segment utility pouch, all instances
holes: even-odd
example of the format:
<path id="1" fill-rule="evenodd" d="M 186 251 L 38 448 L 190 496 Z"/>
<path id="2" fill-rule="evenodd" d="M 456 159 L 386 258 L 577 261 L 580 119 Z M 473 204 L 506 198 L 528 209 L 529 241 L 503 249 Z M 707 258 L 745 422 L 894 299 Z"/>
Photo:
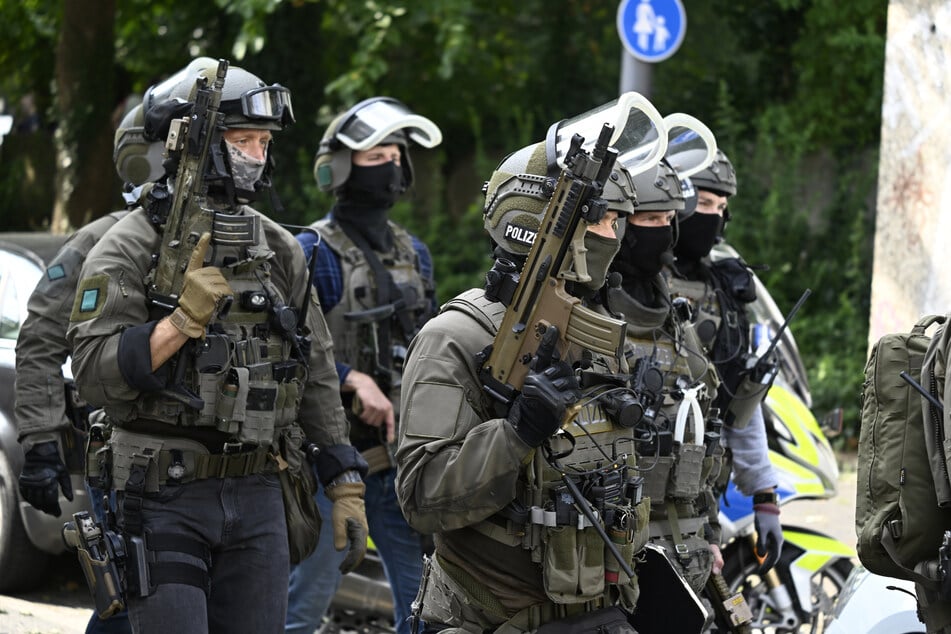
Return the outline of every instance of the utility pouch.
<path id="1" fill-rule="evenodd" d="M 638 461 L 638 468 L 644 478 L 644 488 L 643 495 L 655 501 L 655 503 L 663 501 L 666 497 L 668 480 L 676 459 L 674 455 L 656 457 L 650 456 L 641 457 Z"/>
<path id="2" fill-rule="evenodd" d="M 286 520 L 290 561 L 293 566 L 309 556 L 316 547 L 322 521 L 314 496 L 316 488 L 316 482 L 301 446 L 304 439 L 302 430 L 296 426 L 291 426 L 282 432 L 281 440 L 282 454 L 279 472 Z"/>
<path id="3" fill-rule="evenodd" d="M 679 450 L 675 450 L 676 462 L 671 472 L 667 492 L 669 497 L 677 499 L 694 499 L 700 493 L 701 478 L 704 459 L 706 452 L 704 445 L 682 444 Z"/>
<path id="4" fill-rule="evenodd" d="M 628 614 L 618 607 L 609 607 L 593 611 L 577 616 L 562 620 L 549 622 L 536 629 L 537 634 L 638 634 L 633 626 L 629 624 Z"/>
<path id="5" fill-rule="evenodd" d="M 688 536 L 678 543 L 666 538 L 655 538 L 653 542 L 665 548 L 669 560 L 679 572 L 681 576 L 695 593 L 701 593 L 712 571 L 713 557 L 707 541 L 697 536 Z"/>
<path id="6" fill-rule="evenodd" d="M 543 583 L 546 593 L 551 600 L 560 604 L 583 603 L 594 599 L 602 595 L 605 585 L 605 550 L 604 543 L 594 527 L 588 527 L 579 531 L 575 526 L 553 526 L 546 529 L 544 535 Z"/>
<path id="7" fill-rule="evenodd" d="M 272 441 L 279 405 L 279 384 L 272 379 L 253 380 L 249 381 L 249 388 L 245 413 L 245 420 L 241 425 L 238 434 L 238 440 L 243 443 L 266 445 Z"/>

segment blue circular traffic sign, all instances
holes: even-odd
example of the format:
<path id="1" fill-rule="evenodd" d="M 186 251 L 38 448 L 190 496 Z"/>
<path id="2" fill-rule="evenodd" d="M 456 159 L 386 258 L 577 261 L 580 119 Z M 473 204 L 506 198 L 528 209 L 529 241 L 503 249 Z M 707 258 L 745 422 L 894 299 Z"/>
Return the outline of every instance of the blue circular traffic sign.
<path id="1" fill-rule="evenodd" d="M 654 63 L 667 59 L 677 51 L 683 41 L 686 29 L 686 14 L 681 0 L 620 0 L 617 17 L 617 27 L 622 44 L 632 56 L 643 62 Z"/>

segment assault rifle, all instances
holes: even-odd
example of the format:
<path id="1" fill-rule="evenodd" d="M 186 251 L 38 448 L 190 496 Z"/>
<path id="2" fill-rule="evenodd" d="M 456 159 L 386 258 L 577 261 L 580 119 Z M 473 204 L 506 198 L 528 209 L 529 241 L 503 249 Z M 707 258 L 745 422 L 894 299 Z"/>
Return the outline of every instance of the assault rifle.
<path id="1" fill-rule="evenodd" d="M 514 288 L 500 327 L 490 348 L 480 354 L 482 362 L 480 376 L 485 391 L 498 402 L 502 411 L 507 411 L 520 391 L 543 332 L 555 325 L 559 334 L 558 348 L 562 353 L 570 342 L 606 355 L 621 357 L 627 322 L 602 315 L 582 305 L 580 299 L 569 294 L 566 288 L 567 281 L 584 282 L 590 280 L 584 256 L 584 236 L 587 224 L 600 222 L 608 205 L 599 196 L 617 157 L 617 150 L 608 147 L 614 128 L 605 123 L 591 153 L 582 150 L 583 137 L 578 134 L 573 136 L 565 158 L 565 166 L 554 186 L 536 237 L 520 274 L 512 263 L 505 263 L 495 270 L 501 287 Z"/>
<path id="2" fill-rule="evenodd" d="M 155 220 L 164 226 L 161 247 L 148 291 L 149 300 L 155 305 L 171 312 L 177 307 L 187 265 L 192 251 L 203 233 L 212 233 L 212 245 L 220 243 L 225 230 L 220 223 L 230 217 L 217 214 L 207 206 L 208 184 L 206 180 L 206 173 L 213 149 L 221 139 L 219 129 L 224 117 L 219 110 L 224 82 L 229 63 L 223 59 L 219 61 L 214 82 L 210 86 L 207 78 L 198 78 L 194 107 L 188 117 L 172 121 L 165 146 L 170 156 L 179 156 L 174 189 L 167 212 L 163 211 Z M 219 309 L 219 314 L 226 314 L 231 305 L 228 298 Z M 153 188 L 153 196 L 167 201 L 167 188 L 164 195 Z M 239 226 L 246 224 L 242 216 L 233 217 Z"/>

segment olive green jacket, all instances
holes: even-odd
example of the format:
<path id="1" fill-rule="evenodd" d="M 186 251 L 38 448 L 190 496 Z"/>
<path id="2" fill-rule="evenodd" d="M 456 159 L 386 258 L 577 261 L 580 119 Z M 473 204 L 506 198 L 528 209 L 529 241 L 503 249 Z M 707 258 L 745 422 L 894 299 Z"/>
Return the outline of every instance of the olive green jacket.
<path id="1" fill-rule="evenodd" d="M 61 431 L 69 427 L 70 423 L 66 416 L 65 387 L 62 366 L 69 356 L 70 348 L 66 334 L 76 288 L 85 256 L 110 228 L 126 215 L 128 211 L 119 211 L 104 216 L 77 230 L 63 246 L 50 263 L 28 302 L 28 315 L 21 328 L 16 345 L 16 420 L 19 438 L 26 452 L 38 442 L 58 441 Z"/>
<path id="2" fill-rule="evenodd" d="M 122 219 L 90 252 L 82 269 L 81 281 L 104 275 L 106 280 L 104 307 L 98 315 L 81 321 L 72 320 L 67 335 L 73 348 L 72 368 L 81 396 L 93 405 L 103 407 L 107 413 L 120 412 L 117 420 L 125 419 L 141 393 L 125 381 L 118 365 L 118 345 L 123 328 L 148 323 L 152 318 L 146 292 L 146 277 L 150 272 L 152 255 L 160 249 L 161 236 L 153 227 L 141 207 Z M 347 445 L 349 428 L 340 402 L 338 378 L 333 360 L 331 338 L 314 292 L 308 288 L 307 265 L 301 248 L 291 234 L 263 215 L 261 224 L 264 240 L 274 254 L 270 262 L 270 280 L 289 304 L 298 307 L 310 300 L 306 326 L 311 335 L 309 369 L 300 408 L 298 421 L 308 439 L 320 446 Z M 261 215 L 249 207 L 241 207 L 240 212 Z"/>

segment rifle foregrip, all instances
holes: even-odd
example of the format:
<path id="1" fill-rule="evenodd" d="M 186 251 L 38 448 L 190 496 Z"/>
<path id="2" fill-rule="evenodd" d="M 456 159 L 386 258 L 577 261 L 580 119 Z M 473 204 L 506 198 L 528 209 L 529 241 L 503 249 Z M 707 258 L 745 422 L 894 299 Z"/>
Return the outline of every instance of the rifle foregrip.
<path id="1" fill-rule="evenodd" d="M 596 352 L 618 358 L 623 357 L 623 348 L 626 336 L 626 322 L 612 318 L 592 310 L 580 304 L 575 304 L 572 309 L 565 334 L 565 338 L 569 341 Z"/>

